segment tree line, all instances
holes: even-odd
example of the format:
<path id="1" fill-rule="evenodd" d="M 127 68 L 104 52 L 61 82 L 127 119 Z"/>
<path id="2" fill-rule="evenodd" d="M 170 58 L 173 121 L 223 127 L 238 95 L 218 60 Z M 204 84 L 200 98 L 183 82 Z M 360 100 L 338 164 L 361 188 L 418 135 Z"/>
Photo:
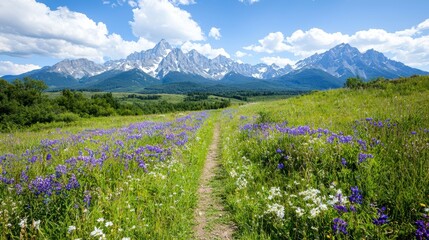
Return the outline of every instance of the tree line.
<path id="1" fill-rule="evenodd" d="M 50 98 L 43 92 L 48 88 L 43 81 L 36 80 L 29 78 L 25 78 L 22 80 L 14 80 L 12 83 L 0 78 L 0 131 L 4 132 L 30 126 L 36 123 L 65 122 L 71 122 L 83 118 L 118 115 L 135 115 L 197 110 L 222 108 L 230 106 L 230 101 L 226 100 L 214 101 L 203 101 L 180 103 L 171 103 L 164 101 L 150 102 L 142 104 L 138 103 L 123 103 L 113 97 L 112 93 L 102 93 L 87 97 L 81 92 L 73 91 L 66 89 L 61 91 L 60 96 L 54 98 Z"/>

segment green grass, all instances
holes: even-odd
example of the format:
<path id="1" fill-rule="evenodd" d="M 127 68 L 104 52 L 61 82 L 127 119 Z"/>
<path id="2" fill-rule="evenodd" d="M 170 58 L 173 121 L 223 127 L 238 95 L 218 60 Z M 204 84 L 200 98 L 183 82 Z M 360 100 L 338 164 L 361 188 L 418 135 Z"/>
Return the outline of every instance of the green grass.
<path id="1" fill-rule="evenodd" d="M 417 228 L 415 221 L 424 219 L 429 210 L 429 77 L 416 77 L 366 86 L 362 89 L 344 89 L 316 92 L 306 95 L 283 99 L 273 96 L 254 99 L 259 101 L 242 105 L 240 101 L 225 111 L 211 111 L 209 117 L 201 119 L 197 113 L 180 113 L 125 117 L 120 116 L 83 119 L 70 123 L 37 124 L 28 129 L 0 135 L 0 227 L 0 239 L 76 239 L 99 239 L 91 234 L 98 227 L 108 239 L 189 239 L 193 238 L 194 213 L 198 183 L 211 140 L 215 123 L 221 123 L 221 155 L 222 167 L 213 183 L 215 195 L 219 193 L 229 213 L 218 220 L 222 222 L 233 220 L 237 227 L 236 238 L 243 239 L 413 239 Z M 37 186 L 47 180 L 60 184 L 62 190 L 37 193 Z M 336 217 L 347 223 L 347 234 L 334 231 L 332 226 Z M 388 215 L 388 222 L 379 226 L 372 222 L 381 216 L 381 207 L 386 207 L 383 213 Z M 79 187 L 64 190 L 74 175 L 79 180 Z M 162 95 L 166 101 L 183 101 L 183 95 Z M 363 201 L 356 202 L 352 196 L 352 188 L 357 187 Z M 60 141 L 51 145 L 40 142 L 47 139 Z M 373 155 L 359 162 L 360 153 Z M 340 212 L 333 207 L 342 205 L 348 212 Z M 62 165 L 66 166 L 68 172 L 59 174 Z M 340 190 L 342 202 L 334 202 Z M 89 205 L 83 200 L 90 195 L 92 200 Z M 216 215 L 217 211 L 208 208 L 209 214 Z M 118 98 L 127 93 L 113 93 Z M 214 220 L 207 228 L 216 226 Z M 141 164 L 142 159 L 147 170 Z"/>
<path id="2" fill-rule="evenodd" d="M 247 239 L 321 239 L 325 238 L 346 239 L 412 239 L 416 230 L 415 221 L 423 219 L 423 214 L 428 212 L 429 157 L 429 77 L 419 77 L 386 83 L 382 89 L 347 90 L 343 89 L 314 93 L 307 95 L 278 101 L 253 103 L 230 110 L 224 111 L 222 157 L 225 168 L 224 181 L 226 192 L 224 197 L 238 227 L 238 238 Z M 350 202 L 339 204 L 347 208 L 347 213 L 340 213 L 333 208 L 333 203 L 326 200 L 336 197 L 337 191 L 342 190 L 344 202 L 351 193 L 351 187 L 357 187 L 364 198 L 362 204 Z M 325 134 L 320 131 L 313 134 L 306 133 L 298 135 L 282 133 L 276 129 L 276 125 L 283 128 L 290 127 L 305 126 L 311 129 L 330 129 L 329 133 Z M 334 232 L 332 227 L 334 218 L 340 218 L 348 223 L 347 229 L 348 235 Z M 327 141 L 331 133 L 341 133 L 354 137 L 350 143 L 338 143 L 338 139 L 331 143 Z M 377 226 L 372 222 L 380 216 L 376 211 L 386 206 L 384 213 L 388 215 L 388 223 Z M 360 153 L 374 155 L 360 163 L 358 157 Z M 249 125 L 249 130 L 240 130 L 241 126 L 247 124 L 261 123 L 262 125 Z M 357 140 L 365 140 L 367 149 L 362 148 Z M 383 121 L 383 127 L 377 127 L 370 123 Z M 356 208 L 356 212 L 350 211 L 352 206 Z M 342 157 L 347 163 L 342 166 Z M 277 125 L 286 121 L 288 125 Z M 372 122 L 365 119 L 372 118 Z"/>
<path id="3" fill-rule="evenodd" d="M 189 131 L 187 127 L 197 126 L 199 116 L 194 115 L 188 120 L 186 113 L 175 114 L 127 118 L 125 117 L 101 118 L 82 121 L 78 124 L 60 129 L 48 129 L 36 132 L 19 132 L 12 135 L 2 135 L 1 153 L 15 153 L 17 158 L 8 156 L 0 162 L 1 177 L 17 179 L 13 185 L 0 184 L 0 201 L 4 204 L 0 205 L 0 239 L 38 238 L 43 239 L 97 239 L 101 236 L 90 236 L 99 227 L 107 239 L 120 239 L 124 237 L 135 239 L 147 238 L 152 239 L 188 239 L 193 237 L 192 227 L 198 182 L 211 139 L 216 113 L 206 120 L 197 132 Z M 50 194 L 46 192 L 36 193 L 35 187 L 30 187 L 38 176 L 62 185 L 62 190 Z M 181 132 L 187 132 L 188 139 L 184 145 L 178 145 L 165 137 L 169 134 L 177 135 L 174 141 L 182 139 Z M 143 123 L 142 127 L 121 128 L 148 119 L 159 122 L 149 123 L 148 127 Z M 77 176 L 79 187 L 66 190 L 66 184 L 70 183 L 72 176 Z M 57 139 L 61 141 L 50 146 L 41 147 L 41 139 Z M 67 166 L 67 173 L 58 175 L 58 166 Z M 148 149 L 152 146 L 162 149 L 161 154 Z M 89 205 L 83 200 L 90 193 L 91 201 Z M 16 182 L 23 186 L 23 192 L 19 193 Z M 32 222 L 40 220 L 40 226 L 36 229 Z M 146 170 L 139 165 L 139 160 L 144 160 Z M 29 148 L 29 155 L 20 157 L 25 151 Z M 91 132 L 98 127 L 102 132 Z M 28 176 L 28 181 L 22 176 L 23 172 Z M 139 148 L 143 148 L 143 153 L 136 152 Z M 168 120 L 173 125 L 164 125 Z M 52 155 L 51 159 L 46 158 L 48 153 Z M 79 155 L 91 160 L 82 160 Z M 101 165 L 96 162 L 103 158 Z M 118 141 L 123 142 L 123 146 L 118 145 Z M 38 159 L 32 162 L 32 156 Z M 76 158 L 75 163 L 69 161 Z M 70 226 L 75 229 L 69 231 Z"/>

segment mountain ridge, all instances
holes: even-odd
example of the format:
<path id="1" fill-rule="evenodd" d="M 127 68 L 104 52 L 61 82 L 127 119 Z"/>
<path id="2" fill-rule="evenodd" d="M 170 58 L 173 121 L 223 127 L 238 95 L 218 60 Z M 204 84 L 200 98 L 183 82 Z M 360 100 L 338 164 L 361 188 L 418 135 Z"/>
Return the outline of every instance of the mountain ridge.
<path id="1" fill-rule="evenodd" d="M 185 53 L 179 48 L 173 48 L 166 40 L 161 40 L 154 48 L 130 54 L 124 59 L 109 61 L 102 64 L 98 64 L 87 59 L 66 59 L 55 64 L 15 76 L 3 76 L 7 81 L 28 76 L 45 81 L 50 88 L 78 87 L 82 88 L 98 86 L 107 89 L 116 89 L 109 86 L 103 87 L 103 84 L 126 87 L 127 81 L 120 81 L 119 77 L 127 77 L 130 82 L 129 88 L 163 84 L 165 76 L 170 83 L 186 82 L 184 78 L 191 78 L 194 84 L 199 84 L 195 79 L 201 79 L 203 86 L 207 85 L 207 81 L 214 81 L 221 85 L 240 86 L 247 89 L 243 81 L 254 87 L 271 88 L 298 88 L 302 87 L 307 88 L 321 89 L 341 87 L 346 78 L 358 76 L 365 79 L 370 79 L 378 77 L 394 78 L 429 74 L 421 70 L 409 67 L 402 63 L 389 59 L 381 53 L 371 49 L 363 53 L 348 44 L 340 44 L 323 53 L 313 55 L 297 62 L 294 69 L 290 64 L 283 67 L 261 63 L 254 65 L 237 62 L 222 55 L 210 59 L 193 49 Z M 180 81 L 172 81 L 172 76 L 178 77 Z M 310 76 L 314 78 L 311 83 Z M 301 78 L 301 86 L 298 78 Z M 228 81 L 223 80 L 226 76 Z M 283 85 L 278 83 L 283 81 Z"/>

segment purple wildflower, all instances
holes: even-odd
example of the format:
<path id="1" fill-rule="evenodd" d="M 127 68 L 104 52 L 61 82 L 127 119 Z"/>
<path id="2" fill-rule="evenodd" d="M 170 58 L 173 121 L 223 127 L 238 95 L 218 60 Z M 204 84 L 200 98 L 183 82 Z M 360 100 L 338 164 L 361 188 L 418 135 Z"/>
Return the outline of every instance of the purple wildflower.
<path id="1" fill-rule="evenodd" d="M 333 225 L 332 227 L 333 231 L 337 234 L 339 233 L 348 234 L 347 230 L 347 226 L 348 226 L 347 222 L 340 218 L 335 218 L 333 221 Z"/>
<path id="2" fill-rule="evenodd" d="M 384 213 L 386 209 L 387 208 L 383 207 L 377 210 L 377 218 L 373 219 L 373 224 L 378 225 L 383 225 L 387 223 L 388 221 L 388 216 Z"/>
<path id="3" fill-rule="evenodd" d="M 52 156 L 49 152 L 46 156 L 46 160 L 48 161 L 52 159 Z"/>
<path id="4" fill-rule="evenodd" d="M 419 220 L 414 223 L 417 225 L 417 229 L 415 233 L 416 237 L 416 239 L 421 240 L 425 240 L 429 239 L 429 222 L 425 222 L 424 220 Z"/>
<path id="5" fill-rule="evenodd" d="M 334 205 L 334 209 L 338 211 L 338 213 L 341 213 L 339 214 L 343 213 L 348 212 L 348 210 L 346 206 L 342 205 Z"/>
<path id="6" fill-rule="evenodd" d="M 276 153 L 282 153 L 282 150 L 279 148 L 277 148 L 276 151 Z"/>
<path id="7" fill-rule="evenodd" d="M 89 191 L 85 191 L 83 201 L 86 205 L 88 207 L 90 206 L 91 200 L 92 199 L 91 195 Z"/>
<path id="8" fill-rule="evenodd" d="M 67 191 L 68 190 L 71 190 L 77 188 L 81 187 L 80 186 L 80 185 L 75 175 L 76 174 L 72 174 L 72 175 L 69 180 L 66 186 Z"/>
<path id="9" fill-rule="evenodd" d="M 279 163 L 277 167 L 277 168 L 281 170 L 284 169 L 285 166 L 284 163 Z"/>
<path id="10" fill-rule="evenodd" d="M 347 162 L 345 158 L 342 158 L 341 160 L 341 164 L 344 166 L 348 165 L 347 164 Z"/>
<path id="11" fill-rule="evenodd" d="M 67 167 L 64 165 L 59 165 L 55 168 L 56 172 L 56 177 L 59 178 L 63 175 L 67 173 Z"/>
<path id="12" fill-rule="evenodd" d="M 371 154 L 359 153 L 358 159 L 359 163 L 361 163 L 365 161 L 369 158 L 373 158 L 373 155 Z"/>
<path id="13" fill-rule="evenodd" d="M 357 186 L 353 187 L 351 187 L 352 194 L 348 197 L 350 202 L 353 203 L 355 203 L 362 204 L 363 200 L 363 196 L 361 195 L 361 191 L 359 190 Z"/>

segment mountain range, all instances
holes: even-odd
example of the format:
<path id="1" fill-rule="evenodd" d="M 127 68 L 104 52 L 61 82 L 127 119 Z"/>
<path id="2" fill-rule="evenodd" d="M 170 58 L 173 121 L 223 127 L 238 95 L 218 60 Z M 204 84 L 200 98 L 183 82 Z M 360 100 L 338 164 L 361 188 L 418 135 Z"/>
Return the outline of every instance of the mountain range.
<path id="1" fill-rule="evenodd" d="M 381 53 L 374 50 L 369 50 L 363 53 L 348 44 L 341 44 L 321 54 L 315 54 L 298 62 L 293 66 L 280 67 L 274 64 L 268 65 L 263 63 L 252 65 L 238 62 L 221 55 L 211 60 L 195 50 L 184 53 L 180 48 L 173 48 L 166 40 L 161 40 L 154 48 L 144 51 L 132 53 L 124 59 L 109 61 L 103 64 L 98 64 L 87 59 L 64 60 L 56 64 L 15 76 L 8 75 L 1 77 L 7 80 L 12 80 L 27 77 L 43 80 L 52 89 L 72 88 L 111 91 L 142 91 L 171 92 L 204 91 L 208 88 L 221 91 L 226 90 L 302 90 L 325 89 L 341 87 L 347 78 L 358 76 L 367 80 L 379 77 L 390 78 L 406 77 L 413 75 L 425 75 L 429 73 L 407 66 L 402 63 L 388 59 Z"/>

